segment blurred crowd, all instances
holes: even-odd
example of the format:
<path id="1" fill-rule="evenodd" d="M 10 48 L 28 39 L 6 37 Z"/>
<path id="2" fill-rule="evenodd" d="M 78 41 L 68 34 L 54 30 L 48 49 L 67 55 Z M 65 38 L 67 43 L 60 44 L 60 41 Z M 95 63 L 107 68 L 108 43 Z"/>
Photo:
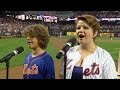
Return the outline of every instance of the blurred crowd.
<path id="1" fill-rule="evenodd" d="M 66 34 L 67 31 L 71 31 L 71 32 L 75 31 L 75 22 L 73 21 L 66 21 L 50 22 L 46 22 L 38 20 L 21 20 L 16 18 L 8 17 L 0 17 L 0 36 L 23 36 L 24 34 L 24 28 L 29 25 L 36 24 L 41 24 L 45 25 L 48 29 L 51 35 L 60 34 L 58 33 Z M 70 17 L 73 18 L 74 18 L 79 15 L 88 14 L 96 16 L 98 19 L 101 18 L 112 18 L 112 17 L 116 18 L 120 17 L 120 12 L 118 11 L 76 11 L 73 13 L 75 14 Z M 120 32 L 120 21 L 109 21 L 111 22 L 104 20 L 106 21 L 101 21 L 101 27 L 100 32 Z"/>
<path id="2" fill-rule="evenodd" d="M 113 18 L 118 17 L 120 17 L 120 11 L 76 11 L 73 13 L 76 13 L 72 16 L 76 17 L 77 15 L 81 15 L 88 14 L 92 15 L 98 18 L 106 18 L 106 17 L 110 18 L 115 17 Z"/>

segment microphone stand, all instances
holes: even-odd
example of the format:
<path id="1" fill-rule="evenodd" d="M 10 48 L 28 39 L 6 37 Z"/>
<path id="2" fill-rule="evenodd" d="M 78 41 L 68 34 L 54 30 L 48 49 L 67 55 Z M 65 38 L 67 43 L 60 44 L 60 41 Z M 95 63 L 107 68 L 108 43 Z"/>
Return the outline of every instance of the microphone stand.
<path id="1" fill-rule="evenodd" d="M 0 62 L 1 63 L 6 62 L 6 79 L 8 79 L 9 73 L 9 61 L 12 57 L 13 56 L 8 56 L 4 61 Z"/>
<path id="2" fill-rule="evenodd" d="M 66 52 L 65 50 L 64 59 L 64 79 L 66 79 L 66 65 L 67 59 Z"/>
<path id="3" fill-rule="evenodd" d="M 6 79 L 8 79 L 9 73 L 9 60 L 7 60 L 6 63 Z"/>

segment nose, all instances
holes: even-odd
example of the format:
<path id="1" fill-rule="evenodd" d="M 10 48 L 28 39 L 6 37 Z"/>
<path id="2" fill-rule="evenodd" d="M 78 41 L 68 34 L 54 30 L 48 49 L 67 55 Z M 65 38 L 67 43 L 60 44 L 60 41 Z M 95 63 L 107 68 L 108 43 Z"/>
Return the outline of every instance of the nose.
<path id="1" fill-rule="evenodd" d="M 84 29 L 82 26 L 79 30 L 79 31 L 83 31 Z"/>
<path id="2" fill-rule="evenodd" d="M 30 38 L 28 35 L 26 39 L 29 40 Z"/>
<path id="3" fill-rule="evenodd" d="M 76 32 L 83 33 L 84 29 L 85 28 L 81 27 L 80 28 L 76 30 Z"/>

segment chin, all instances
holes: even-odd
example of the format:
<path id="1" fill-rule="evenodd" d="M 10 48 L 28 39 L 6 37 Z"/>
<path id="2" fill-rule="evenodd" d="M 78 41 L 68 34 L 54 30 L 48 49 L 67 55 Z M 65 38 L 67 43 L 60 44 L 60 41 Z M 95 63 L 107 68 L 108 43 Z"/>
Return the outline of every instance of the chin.
<path id="1" fill-rule="evenodd" d="M 78 42 L 80 43 L 84 41 L 82 39 L 80 40 L 79 38 Z"/>
<path id="2" fill-rule="evenodd" d="M 84 44 L 85 43 L 82 39 L 81 41 L 80 39 L 79 44 Z"/>
<path id="3" fill-rule="evenodd" d="M 33 47 L 31 46 L 28 47 L 31 49 L 33 49 Z"/>
<path id="4" fill-rule="evenodd" d="M 32 49 L 32 47 L 28 47 L 31 49 Z"/>

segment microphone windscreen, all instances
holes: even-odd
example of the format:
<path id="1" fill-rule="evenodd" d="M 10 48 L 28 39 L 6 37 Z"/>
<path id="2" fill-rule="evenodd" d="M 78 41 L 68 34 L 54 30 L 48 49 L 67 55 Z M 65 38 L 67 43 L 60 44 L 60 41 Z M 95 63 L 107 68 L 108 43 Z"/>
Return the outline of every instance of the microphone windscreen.
<path id="1" fill-rule="evenodd" d="M 19 54 L 24 51 L 24 49 L 21 45 L 20 47 L 16 48 L 17 54 Z"/>
<path id="2" fill-rule="evenodd" d="M 71 47 L 75 45 L 76 43 L 76 39 L 77 38 L 73 37 L 69 39 L 68 42 L 69 43 L 71 43 Z"/>

